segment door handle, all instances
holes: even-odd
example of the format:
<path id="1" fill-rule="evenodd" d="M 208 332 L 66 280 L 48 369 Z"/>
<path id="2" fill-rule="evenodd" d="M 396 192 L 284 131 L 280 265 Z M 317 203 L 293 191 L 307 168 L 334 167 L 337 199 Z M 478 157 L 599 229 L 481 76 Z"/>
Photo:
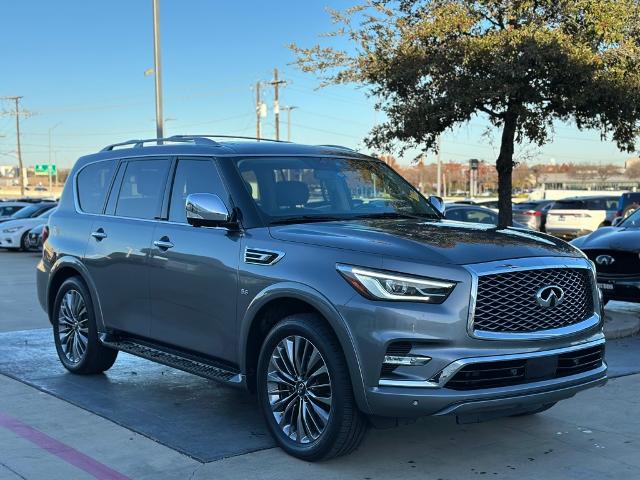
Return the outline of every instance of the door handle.
<path id="1" fill-rule="evenodd" d="M 100 241 L 108 237 L 107 236 L 107 235 L 102 228 L 100 228 L 95 231 L 91 233 L 91 236 L 95 238 L 98 241 Z"/>
<path id="2" fill-rule="evenodd" d="M 164 236 L 159 240 L 157 240 L 153 242 L 154 246 L 155 246 L 161 250 L 167 250 L 174 247 L 174 244 L 170 242 L 168 237 Z"/>

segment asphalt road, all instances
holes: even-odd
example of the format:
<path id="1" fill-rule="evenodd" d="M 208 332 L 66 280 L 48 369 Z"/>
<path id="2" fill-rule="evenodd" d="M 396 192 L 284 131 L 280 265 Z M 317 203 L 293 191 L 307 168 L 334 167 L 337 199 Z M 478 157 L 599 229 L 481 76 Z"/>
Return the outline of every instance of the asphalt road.
<path id="1" fill-rule="evenodd" d="M 609 342 L 607 360 L 616 376 L 604 387 L 586 391 L 535 417 L 511 418 L 473 425 L 457 425 L 454 418 L 426 418 L 406 427 L 370 431 L 360 449 L 350 456 L 315 465 L 293 459 L 272 445 L 250 395 L 123 354 L 108 374 L 81 378 L 66 373 L 55 359 L 48 322 L 35 297 L 35 266 L 38 255 L 0 252 L 0 332 L 0 371 L 0 479 L 110 478 L 283 479 L 456 479 L 482 477 L 505 479 L 640 479 L 640 374 L 640 338 Z"/>

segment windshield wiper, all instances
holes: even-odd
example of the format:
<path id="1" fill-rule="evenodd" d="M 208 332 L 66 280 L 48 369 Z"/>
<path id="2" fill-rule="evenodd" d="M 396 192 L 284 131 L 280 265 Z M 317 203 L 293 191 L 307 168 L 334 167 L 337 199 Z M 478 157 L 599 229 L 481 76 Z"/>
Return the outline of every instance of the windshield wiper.
<path id="1" fill-rule="evenodd" d="M 289 224 L 302 223 L 321 222 L 336 221 L 343 220 L 347 220 L 348 218 L 333 216 L 309 215 L 299 215 L 301 216 L 284 217 L 286 218 L 275 219 L 270 222 L 271 225 L 278 225 Z"/>
<path id="2" fill-rule="evenodd" d="M 419 220 L 430 219 L 438 219 L 437 215 L 427 214 L 413 214 L 398 212 L 386 212 L 384 213 L 377 213 L 365 214 L 359 215 L 353 218 L 360 219 L 402 219 L 400 218 L 409 219 L 415 219 Z"/>

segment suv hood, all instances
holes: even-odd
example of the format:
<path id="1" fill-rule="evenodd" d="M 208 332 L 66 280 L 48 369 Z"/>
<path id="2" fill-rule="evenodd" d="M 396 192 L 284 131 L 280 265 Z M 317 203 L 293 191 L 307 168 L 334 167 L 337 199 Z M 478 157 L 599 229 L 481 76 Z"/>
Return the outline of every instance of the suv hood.
<path id="1" fill-rule="evenodd" d="M 340 221 L 274 226 L 269 227 L 271 234 L 275 239 L 350 250 L 377 255 L 401 258 L 408 258 L 446 264 L 467 264 L 537 256 L 555 256 L 578 257 L 582 256 L 577 249 L 558 239 L 533 231 L 511 228 L 499 230 L 493 225 L 467 223 L 443 220 L 438 221 L 371 219 L 373 220 Z"/>
<path id="2" fill-rule="evenodd" d="M 635 228 L 603 227 L 590 234 L 574 240 L 572 244 L 583 250 L 596 249 L 631 251 L 640 251 L 640 229 Z"/>

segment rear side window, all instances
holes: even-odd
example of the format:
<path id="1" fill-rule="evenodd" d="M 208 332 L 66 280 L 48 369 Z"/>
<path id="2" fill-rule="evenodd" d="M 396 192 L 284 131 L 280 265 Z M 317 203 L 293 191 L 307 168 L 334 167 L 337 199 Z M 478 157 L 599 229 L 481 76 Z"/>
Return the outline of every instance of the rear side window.
<path id="1" fill-rule="evenodd" d="M 157 160 L 141 160 L 128 162 L 118 196 L 115 213 L 116 216 L 145 219 L 153 219 L 158 217 L 162 195 L 164 191 L 169 167 L 169 160 L 159 159 Z"/>
<path id="2" fill-rule="evenodd" d="M 115 162 L 110 161 L 95 163 L 87 166 L 79 172 L 77 180 L 77 185 L 79 206 L 82 211 L 88 213 L 102 213 L 105 200 L 115 169 Z"/>
<path id="3" fill-rule="evenodd" d="M 616 210 L 618 205 L 618 199 L 614 198 L 599 198 L 597 199 L 592 199 L 587 202 L 587 208 L 590 210 Z"/>
<path id="4" fill-rule="evenodd" d="M 185 207 L 187 195 L 194 193 L 210 193 L 218 195 L 224 201 L 226 196 L 222 181 L 216 166 L 212 160 L 198 160 L 187 159 L 180 160 L 177 166 L 172 189 L 169 213 L 169 220 L 174 222 L 187 223 Z"/>

